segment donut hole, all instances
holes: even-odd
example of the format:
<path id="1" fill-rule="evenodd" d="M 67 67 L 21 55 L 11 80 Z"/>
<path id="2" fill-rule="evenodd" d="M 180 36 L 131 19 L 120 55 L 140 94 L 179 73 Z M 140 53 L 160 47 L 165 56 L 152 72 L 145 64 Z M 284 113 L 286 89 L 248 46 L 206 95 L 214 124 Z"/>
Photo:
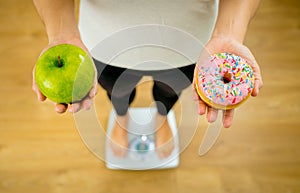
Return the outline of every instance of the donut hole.
<path id="1" fill-rule="evenodd" d="M 231 74 L 228 72 L 227 72 L 223 75 L 222 80 L 225 84 L 231 82 Z"/>

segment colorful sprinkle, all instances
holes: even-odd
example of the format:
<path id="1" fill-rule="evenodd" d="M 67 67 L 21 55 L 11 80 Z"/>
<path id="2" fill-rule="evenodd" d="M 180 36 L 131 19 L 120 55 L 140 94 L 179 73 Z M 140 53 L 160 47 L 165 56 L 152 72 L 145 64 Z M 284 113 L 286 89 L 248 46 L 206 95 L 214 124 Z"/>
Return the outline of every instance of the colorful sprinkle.
<path id="1" fill-rule="evenodd" d="M 233 54 L 225 53 L 217 53 L 219 54 L 212 55 L 210 59 L 203 63 L 198 70 L 198 82 L 202 84 L 198 85 L 202 93 L 212 102 L 216 104 L 221 105 L 225 107 L 229 105 L 234 105 L 239 103 L 247 97 L 252 90 L 254 86 L 254 78 L 252 69 L 243 58 L 240 57 Z M 223 78 L 225 73 L 229 72 L 232 76 L 230 82 L 225 83 Z"/>

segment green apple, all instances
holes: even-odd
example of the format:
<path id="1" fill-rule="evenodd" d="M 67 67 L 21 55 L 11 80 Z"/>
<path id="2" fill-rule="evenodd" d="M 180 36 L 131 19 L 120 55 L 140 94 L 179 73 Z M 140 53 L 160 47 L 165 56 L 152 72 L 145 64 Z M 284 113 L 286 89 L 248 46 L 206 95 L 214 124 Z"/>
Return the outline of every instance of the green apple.
<path id="1" fill-rule="evenodd" d="M 40 56 L 36 64 L 35 73 L 35 77 L 36 83 L 39 89 L 46 97 L 55 102 L 68 104 L 80 101 L 87 95 L 93 86 L 95 73 L 94 63 L 90 56 L 82 49 L 76 46 L 69 44 L 62 44 L 55 46 L 51 47 Z"/>

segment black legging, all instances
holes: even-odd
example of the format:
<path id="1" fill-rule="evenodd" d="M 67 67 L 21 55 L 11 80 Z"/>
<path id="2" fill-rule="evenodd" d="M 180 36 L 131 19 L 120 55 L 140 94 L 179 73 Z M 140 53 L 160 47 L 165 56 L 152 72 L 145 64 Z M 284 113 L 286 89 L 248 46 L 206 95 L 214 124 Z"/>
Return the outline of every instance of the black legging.
<path id="1" fill-rule="evenodd" d="M 154 81 L 152 93 L 156 103 L 158 112 L 162 115 L 166 115 L 171 109 L 178 99 L 183 89 L 184 89 L 190 85 L 193 79 L 195 64 L 193 64 L 183 67 L 165 70 L 147 71 L 135 70 L 117 67 L 106 64 L 96 60 L 94 60 L 98 73 L 99 78 L 98 79 L 99 84 L 106 90 L 107 94 L 113 105 L 118 115 L 125 115 L 130 105 L 134 99 L 136 91 L 135 87 L 140 80 L 144 76 L 152 76 Z"/>

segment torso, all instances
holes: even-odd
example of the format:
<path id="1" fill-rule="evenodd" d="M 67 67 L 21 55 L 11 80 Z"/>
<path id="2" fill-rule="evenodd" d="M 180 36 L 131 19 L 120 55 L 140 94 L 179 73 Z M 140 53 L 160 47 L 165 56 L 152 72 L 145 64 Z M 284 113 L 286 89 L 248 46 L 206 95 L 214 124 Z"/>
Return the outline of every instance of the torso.
<path id="1" fill-rule="evenodd" d="M 80 8 L 79 27 L 82 39 L 85 44 L 95 58 L 104 62 L 108 62 L 112 65 L 126 68 L 152 70 L 186 66 L 187 65 L 196 62 L 198 56 L 209 39 L 211 35 L 215 22 L 217 14 L 217 0 L 166 0 L 162 1 L 156 0 L 135 0 L 121 1 L 103 0 L 81 0 Z M 155 30 L 155 25 L 160 25 L 157 27 L 158 33 L 145 34 L 143 38 L 147 40 L 150 45 L 153 40 L 156 44 L 158 39 L 161 45 L 168 45 L 168 47 L 147 45 L 135 47 L 118 54 L 108 60 L 104 54 L 94 51 L 97 46 L 117 32 L 123 35 L 122 29 L 128 32 L 137 31 L 129 29 L 134 26 L 136 30 L 141 30 L 140 25 L 151 24 L 151 28 Z M 111 44 L 107 49 L 112 50 L 121 46 L 133 45 L 119 41 L 113 41 L 117 38 L 112 38 Z M 170 35 L 175 34 L 171 30 L 178 30 L 183 38 L 171 38 L 166 32 L 170 29 Z M 181 46 L 186 49 L 185 53 L 176 53 L 177 47 Z M 189 48 L 189 42 L 185 39 L 190 37 L 189 41 L 197 40 L 197 43 Z M 137 65 L 143 62 L 150 61 L 161 61 L 156 64 L 153 62 L 147 62 L 150 64 L 141 65 Z M 133 34 L 131 38 L 134 41 L 137 37 Z M 189 54 L 188 58 L 181 55 Z M 166 62 L 169 65 L 161 65 Z M 161 35 L 160 31 L 165 31 Z M 126 37 L 128 40 L 128 33 Z"/>

